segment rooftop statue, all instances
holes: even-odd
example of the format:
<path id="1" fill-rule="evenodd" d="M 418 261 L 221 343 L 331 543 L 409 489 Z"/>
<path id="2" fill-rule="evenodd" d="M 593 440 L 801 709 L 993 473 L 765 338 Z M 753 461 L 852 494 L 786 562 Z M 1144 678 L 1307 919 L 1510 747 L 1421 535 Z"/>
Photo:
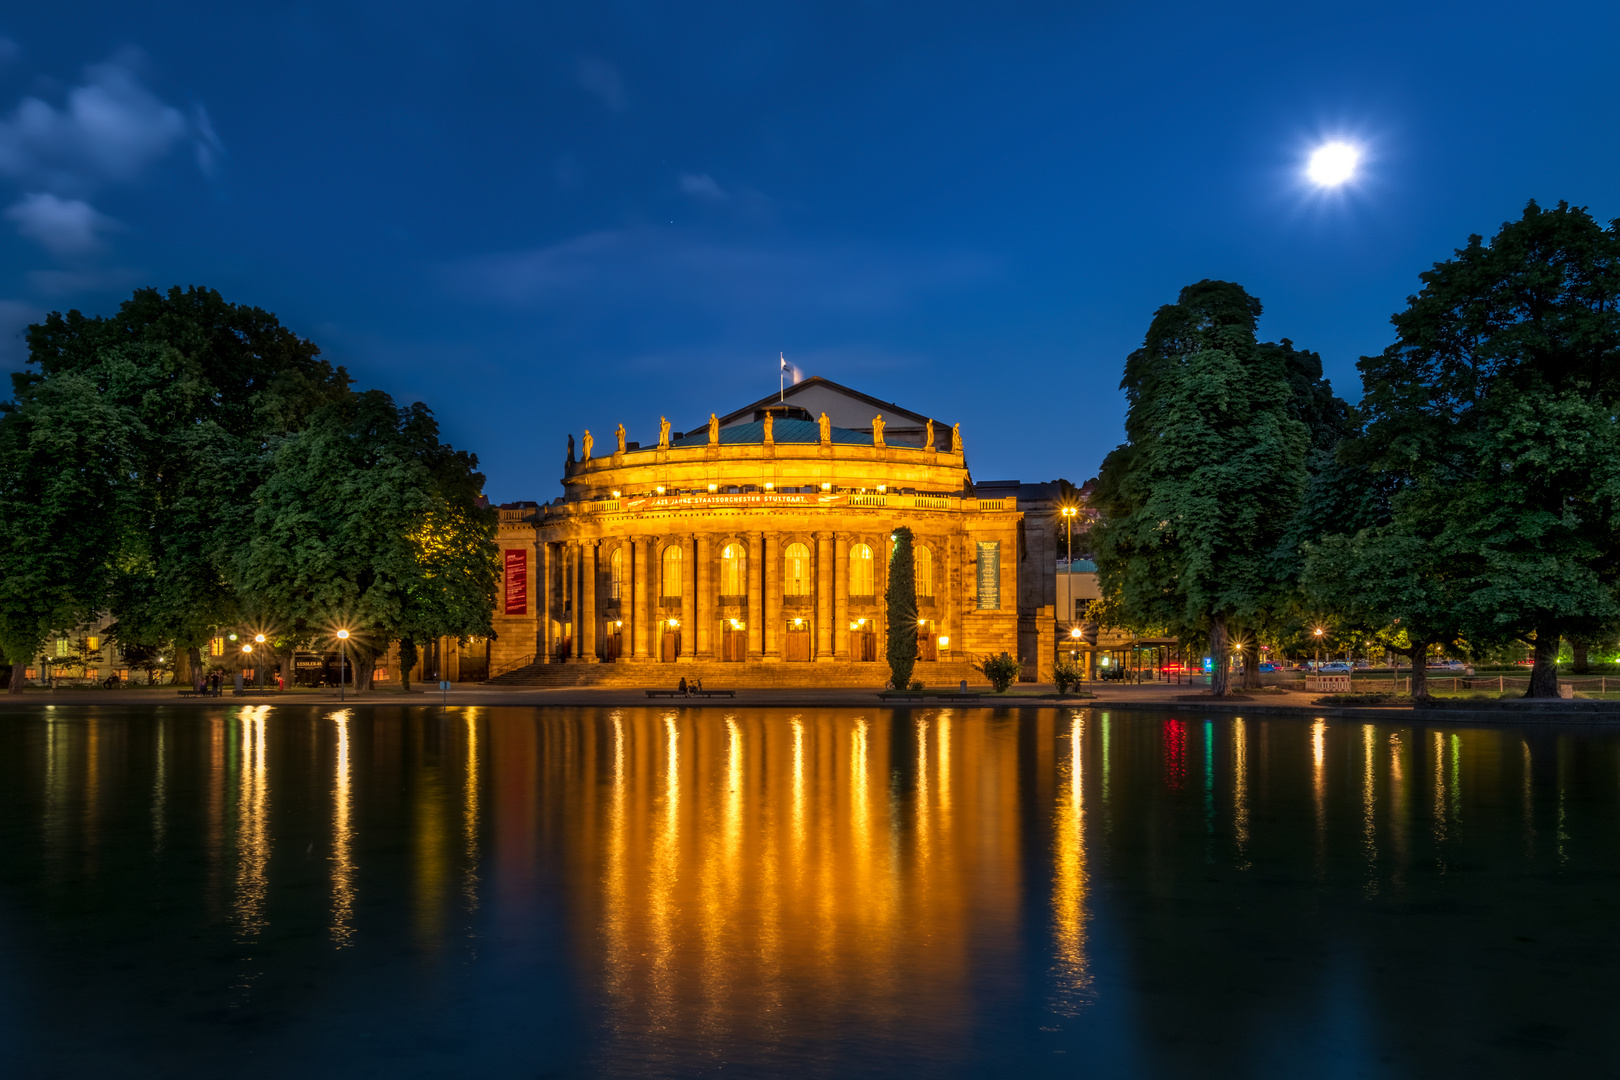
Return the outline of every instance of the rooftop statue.
<path id="1" fill-rule="evenodd" d="M 587 462 L 590 460 L 593 446 L 593 437 L 587 428 L 584 432 L 582 440 L 582 462 Z"/>
<path id="2" fill-rule="evenodd" d="M 670 424 L 667 418 L 661 416 L 660 421 L 660 433 L 658 445 L 659 449 L 668 449 L 670 445 Z"/>
<path id="3" fill-rule="evenodd" d="M 766 412 L 763 423 L 763 440 L 765 444 L 774 444 L 773 422 L 774 418 L 772 413 Z"/>
<path id="4" fill-rule="evenodd" d="M 718 445 L 720 438 L 720 426 L 717 416 L 712 412 L 709 424 L 709 443 L 712 445 Z"/>
<path id="5" fill-rule="evenodd" d="M 926 431 L 924 448 L 931 451 L 935 449 L 934 423 L 932 419 L 928 419 L 926 425 Z"/>
<path id="6" fill-rule="evenodd" d="M 623 424 L 618 425 L 617 434 L 617 452 L 624 453 L 626 449 L 626 432 Z"/>
<path id="7" fill-rule="evenodd" d="M 566 460 L 567 464 L 571 466 L 575 461 L 575 446 L 574 437 L 571 432 L 568 437 L 567 459 Z"/>
<path id="8" fill-rule="evenodd" d="M 960 427 L 960 421 L 952 427 L 952 453 L 961 453 L 963 449 Z"/>
<path id="9" fill-rule="evenodd" d="M 886 446 L 883 434 L 885 423 L 880 413 L 873 421 L 873 446 L 881 448 Z"/>
<path id="10" fill-rule="evenodd" d="M 831 444 L 831 429 L 832 427 L 830 419 L 824 410 L 819 418 L 820 438 L 820 442 L 824 445 Z"/>

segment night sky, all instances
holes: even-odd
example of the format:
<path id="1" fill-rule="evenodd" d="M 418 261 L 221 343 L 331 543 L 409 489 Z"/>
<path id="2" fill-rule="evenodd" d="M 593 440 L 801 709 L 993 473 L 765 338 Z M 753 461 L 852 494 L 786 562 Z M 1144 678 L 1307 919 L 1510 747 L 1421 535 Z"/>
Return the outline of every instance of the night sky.
<path id="1" fill-rule="evenodd" d="M 0 366 L 22 367 L 21 326 L 55 308 L 107 314 L 137 285 L 203 284 L 273 311 L 366 385 L 433 407 L 448 441 L 479 454 L 493 500 L 554 497 L 568 432 L 655 440 L 660 413 L 685 430 L 776 389 L 779 352 L 800 368 L 962 426 L 977 479 L 1086 479 L 1122 435 L 1121 365 L 1159 306 L 1201 277 L 1235 279 L 1265 302 L 1262 335 L 1320 351 L 1340 394 L 1359 396 L 1353 362 L 1389 342 L 1389 322 L 1428 265 L 1536 201 L 1585 204 L 1602 220 L 1620 216 L 1620 4 L 1274 5 L 503 3 L 81 3 L 53 0 L 0 13 Z M 1356 181 L 1326 194 L 1301 178 L 1309 150 L 1334 137 L 1357 143 L 1366 155 Z"/>

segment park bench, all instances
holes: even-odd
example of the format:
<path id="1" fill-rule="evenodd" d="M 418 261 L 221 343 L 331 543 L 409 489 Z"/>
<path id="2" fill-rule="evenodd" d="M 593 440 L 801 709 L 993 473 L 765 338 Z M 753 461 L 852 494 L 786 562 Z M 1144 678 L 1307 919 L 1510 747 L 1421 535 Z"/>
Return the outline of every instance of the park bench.
<path id="1" fill-rule="evenodd" d="M 666 697 L 671 698 L 685 696 L 684 692 L 677 690 L 660 690 L 650 689 L 645 691 L 647 697 L 651 698 Z"/>
<path id="2" fill-rule="evenodd" d="M 650 698 L 669 697 L 667 698 L 694 697 L 712 698 L 717 697 L 734 698 L 735 690 L 699 690 L 691 689 L 684 692 L 677 689 L 670 690 L 660 689 L 650 689 L 645 691 L 646 696 Z"/>

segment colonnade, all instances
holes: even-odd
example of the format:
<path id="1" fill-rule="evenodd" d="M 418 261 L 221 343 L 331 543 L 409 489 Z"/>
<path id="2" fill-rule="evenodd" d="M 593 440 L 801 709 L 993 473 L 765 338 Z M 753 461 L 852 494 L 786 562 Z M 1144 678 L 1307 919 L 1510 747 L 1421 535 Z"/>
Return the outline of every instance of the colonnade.
<path id="1" fill-rule="evenodd" d="M 888 542 L 885 531 L 738 532 L 620 536 L 537 542 L 539 663 L 598 663 L 606 651 L 603 634 L 618 634 L 617 659 L 643 663 L 664 659 L 663 634 L 679 633 L 679 663 L 722 660 L 722 636 L 733 619 L 746 637 L 745 660 L 771 662 L 785 660 L 786 635 L 797 618 L 808 635 L 808 658 L 811 662 L 851 662 L 855 633 L 876 632 L 878 657 L 883 651 Z M 961 625 L 965 539 L 956 535 L 918 536 L 930 548 L 935 577 L 927 594 L 933 602 L 918 609 L 936 635 Z M 726 544 L 741 544 L 747 553 L 745 604 L 720 606 L 718 563 Z M 805 544 L 810 557 L 810 603 L 787 606 L 784 595 L 784 553 L 793 542 Z M 873 597 L 869 603 L 849 595 L 851 546 L 865 542 L 873 549 Z M 662 572 L 666 550 L 680 548 L 680 601 L 664 596 Z M 618 597 L 612 596 L 611 559 L 615 550 L 622 550 Z"/>

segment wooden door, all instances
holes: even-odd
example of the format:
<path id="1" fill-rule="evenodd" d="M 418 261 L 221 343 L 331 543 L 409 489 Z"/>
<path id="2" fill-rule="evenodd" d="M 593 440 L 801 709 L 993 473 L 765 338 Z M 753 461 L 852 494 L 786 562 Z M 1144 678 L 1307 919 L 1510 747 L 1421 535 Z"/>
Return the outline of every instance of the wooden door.
<path id="1" fill-rule="evenodd" d="M 620 632 L 613 632 L 605 635 L 603 640 L 602 657 L 603 662 L 611 663 L 616 662 L 620 654 L 622 639 Z"/>
<path id="2" fill-rule="evenodd" d="M 937 661 L 937 640 L 933 632 L 931 624 L 925 624 L 918 627 L 917 650 L 917 660 L 927 662 Z"/>
<path id="3" fill-rule="evenodd" d="M 676 630 L 667 630 L 662 634 L 661 657 L 662 662 L 673 662 L 680 656 L 680 633 Z"/>
<path id="4" fill-rule="evenodd" d="M 874 631 L 857 631 L 852 635 L 855 640 L 854 656 L 858 662 L 876 662 L 877 656 Z"/>
<path id="5" fill-rule="evenodd" d="M 721 658 L 722 662 L 743 662 L 746 655 L 746 632 L 726 628 L 721 634 L 722 651 Z"/>
<path id="6" fill-rule="evenodd" d="M 807 662 L 811 659 L 810 652 L 810 631 L 802 629 L 790 629 L 785 633 L 783 655 L 784 661 L 797 662 Z"/>

